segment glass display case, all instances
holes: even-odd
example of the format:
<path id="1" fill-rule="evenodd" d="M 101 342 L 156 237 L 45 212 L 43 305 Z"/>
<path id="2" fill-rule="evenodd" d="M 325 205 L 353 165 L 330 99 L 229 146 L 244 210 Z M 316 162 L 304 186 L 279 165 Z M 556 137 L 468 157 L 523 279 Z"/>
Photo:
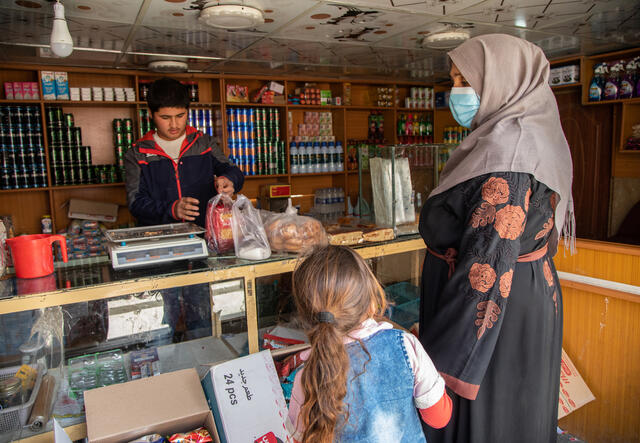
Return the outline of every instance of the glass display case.
<path id="1" fill-rule="evenodd" d="M 439 182 L 439 174 L 456 145 L 446 144 L 370 145 L 358 145 L 359 193 L 356 212 L 362 219 L 369 220 L 379 226 L 392 227 L 397 235 L 415 234 L 422 204 Z"/>
<path id="2" fill-rule="evenodd" d="M 179 262 L 147 268 L 115 271 L 106 256 L 57 263 L 53 275 L 36 279 L 19 279 L 8 273 L 0 282 L 0 379 L 12 376 L 24 364 L 38 370 L 27 399 L 16 406 L 0 410 L 0 441 L 39 438 L 52 429 L 51 415 L 58 420 L 73 440 L 86 437 L 83 410 L 83 392 L 87 389 L 137 378 L 192 367 L 202 374 L 214 363 L 259 351 L 263 334 L 275 325 L 291 321 L 293 309 L 289 299 L 291 274 L 297 262 L 297 256 L 290 254 L 275 254 L 267 260 L 250 261 L 229 257 L 211 257 L 205 260 Z M 355 248 L 369 263 L 384 284 L 405 294 L 416 294 L 425 243 L 417 236 L 409 236 L 391 241 L 362 245 Z M 39 395 L 45 395 L 45 385 L 53 401 L 38 425 L 33 423 L 34 405 Z M 393 303 L 401 310 L 411 308 L 404 298 Z M 393 286 L 399 283 L 409 285 L 414 289 Z M 410 326 L 410 316 L 407 321 L 398 323 Z M 54 383 L 44 383 L 47 377 Z"/>

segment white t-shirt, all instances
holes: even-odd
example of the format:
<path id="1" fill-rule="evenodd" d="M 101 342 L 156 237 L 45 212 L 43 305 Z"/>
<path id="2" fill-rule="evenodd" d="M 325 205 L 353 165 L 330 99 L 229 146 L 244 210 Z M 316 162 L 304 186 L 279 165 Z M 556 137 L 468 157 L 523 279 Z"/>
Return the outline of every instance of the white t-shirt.
<path id="1" fill-rule="evenodd" d="M 157 133 L 154 133 L 153 137 L 156 144 L 160 146 L 174 161 L 178 159 L 180 154 L 180 149 L 182 144 L 186 137 L 186 133 L 177 139 L 171 141 L 165 140 L 159 137 Z"/>

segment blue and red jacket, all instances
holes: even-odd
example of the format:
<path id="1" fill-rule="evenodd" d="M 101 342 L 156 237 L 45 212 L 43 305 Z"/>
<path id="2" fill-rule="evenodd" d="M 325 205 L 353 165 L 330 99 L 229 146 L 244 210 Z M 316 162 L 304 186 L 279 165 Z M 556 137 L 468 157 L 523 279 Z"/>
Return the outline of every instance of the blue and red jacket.
<path id="1" fill-rule="evenodd" d="M 159 146 L 155 143 L 153 135 L 156 131 L 151 131 L 135 143 L 125 155 L 126 189 L 128 206 L 132 215 L 137 218 L 139 225 L 152 225 L 178 222 L 175 213 L 175 206 L 181 197 L 192 197 L 199 200 L 199 215 L 194 222 L 204 228 L 206 207 L 210 198 L 217 194 L 214 182 L 214 176 L 224 176 L 233 182 L 235 192 L 240 191 L 244 182 L 244 176 L 239 168 L 231 164 L 220 148 L 215 138 L 204 134 L 192 127 L 187 126 L 185 139 L 180 150 L 179 158 L 175 161 Z"/>

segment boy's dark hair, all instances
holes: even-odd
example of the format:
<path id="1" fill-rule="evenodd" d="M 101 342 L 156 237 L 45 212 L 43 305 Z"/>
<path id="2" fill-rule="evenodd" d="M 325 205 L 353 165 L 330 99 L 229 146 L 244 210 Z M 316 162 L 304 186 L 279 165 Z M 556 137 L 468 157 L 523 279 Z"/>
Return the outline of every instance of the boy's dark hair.
<path id="1" fill-rule="evenodd" d="M 155 81 L 151 84 L 147 99 L 147 103 L 151 113 L 155 113 L 162 107 L 188 108 L 190 103 L 188 88 L 175 79 L 167 77 L 163 77 Z"/>

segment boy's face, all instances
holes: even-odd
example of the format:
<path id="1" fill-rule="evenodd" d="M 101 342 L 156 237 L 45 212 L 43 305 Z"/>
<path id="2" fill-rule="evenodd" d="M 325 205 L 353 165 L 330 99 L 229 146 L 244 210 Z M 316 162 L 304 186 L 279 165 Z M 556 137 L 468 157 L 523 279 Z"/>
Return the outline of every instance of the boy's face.
<path id="1" fill-rule="evenodd" d="M 187 108 L 166 107 L 160 107 L 158 111 L 152 114 L 153 121 L 156 127 L 156 134 L 162 139 L 170 141 L 180 138 L 185 133 L 188 117 L 188 112 Z"/>

